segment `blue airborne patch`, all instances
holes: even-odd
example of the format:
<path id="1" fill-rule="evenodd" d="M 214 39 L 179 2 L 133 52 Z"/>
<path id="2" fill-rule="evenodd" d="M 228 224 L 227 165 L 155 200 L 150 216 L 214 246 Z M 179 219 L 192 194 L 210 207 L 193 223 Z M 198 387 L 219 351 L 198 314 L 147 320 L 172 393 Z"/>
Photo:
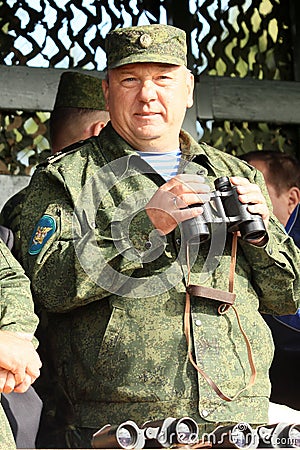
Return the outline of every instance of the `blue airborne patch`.
<path id="1" fill-rule="evenodd" d="M 29 250 L 28 249 L 29 254 L 34 255 L 39 254 L 45 244 L 54 233 L 56 230 L 56 224 L 55 220 L 52 216 L 48 215 L 43 215 L 37 224 L 30 239 Z"/>

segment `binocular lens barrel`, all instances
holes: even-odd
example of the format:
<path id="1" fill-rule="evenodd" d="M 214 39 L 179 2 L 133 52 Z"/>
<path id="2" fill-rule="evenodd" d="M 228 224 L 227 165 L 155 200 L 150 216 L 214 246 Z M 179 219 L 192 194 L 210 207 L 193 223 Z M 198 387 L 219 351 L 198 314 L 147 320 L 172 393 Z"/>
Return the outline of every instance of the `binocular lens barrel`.
<path id="1" fill-rule="evenodd" d="M 117 440 L 120 446 L 125 449 L 128 448 L 134 448 L 135 444 L 137 440 L 137 433 L 135 429 L 130 425 L 126 424 L 120 426 L 117 430 L 116 435 Z"/>
<path id="2" fill-rule="evenodd" d="M 299 448 L 300 446 L 300 425 L 292 425 L 289 431 L 289 435 L 290 443 L 291 447 Z"/>
<path id="3" fill-rule="evenodd" d="M 259 448 L 300 448 L 300 424 L 288 424 L 283 422 L 277 424 L 262 426 L 258 427 L 257 431 L 259 438 Z"/>
<path id="4" fill-rule="evenodd" d="M 252 430 L 247 429 L 241 430 L 239 428 L 235 427 L 232 431 L 231 436 L 232 443 L 238 448 L 243 448 L 248 447 L 252 439 Z"/>
<path id="5" fill-rule="evenodd" d="M 92 442 L 92 448 L 99 448 L 108 449 L 112 448 L 115 449 L 120 448 L 124 449 L 143 448 L 145 441 L 144 437 L 141 431 L 136 424 L 132 421 L 127 421 L 122 423 L 118 426 L 114 426 L 106 425 L 93 435 Z"/>
<path id="6" fill-rule="evenodd" d="M 298 424 L 286 424 L 286 426 L 277 433 L 276 432 L 276 427 L 272 437 L 271 442 L 276 445 L 280 448 L 299 448 L 300 444 L 300 425 Z M 277 425 L 278 429 L 280 424 Z"/>
<path id="7" fill-rule="evenodd" d="M 251 448 L 255 449 L 258 445 L 258 439 L 256 434 L 249 424 L 242 422 L 235 425 L 229 426 L 219 426 L 211 433 L 209 441 L 211 442 L 212 448 L 227 448 L 246 449 Z"/>
<path id="8" fill-rule="evenodd" d="M 230 181 L 228 177 L 218 177 L 214 182 L 215 188 L 220 191 L 222 192 L 226 192 L 230 190 L 231 190 L 231 185 Z"/>
<path id="9" fill-rule="evenodd" d="M 239 225 L 239 229 L 241 233 L 242 239 L 243 239 L 250 242 L 256 240 L 260 239 L 266 235 L 266 230 L 263 222 L 260 216 L 256 219 L 258 220 L 253 219 L 250 221 L 242 223 Z"/>
<path id="10" fill-rule="evenodd" d="M 202 204 L 203 213 L 196 217 L 182 222 L 181 226 L 184 241 L 190 244 L 201 244 L 210 239 L 212 233 L 222 234 L 222 228 L 219 227 L 223 224 L 227 227 L 227 232 L 234 232 L 239 231 L 242 239 L 249 242 L 261 239 L 265 236 L 267 232 L 262 217 L 258 214 L 251 214 L 248 209 L 248 204 L 244 204 L 240 202 L 236 186 L 232 185 L 228 177 L 219 177 L 214 182 L 216 190 L 210 194 L 210 201 Z M 197 206 L 196 204 L 189 207 Z"/>
<path id="11" fill-rule="evenodd" d="M 198 425 L 193 419 L 186 417 L 185 418 L 179 419 L 176 425 L 176 440 L 178 444 L 192 444 L 198 441 Z"/>

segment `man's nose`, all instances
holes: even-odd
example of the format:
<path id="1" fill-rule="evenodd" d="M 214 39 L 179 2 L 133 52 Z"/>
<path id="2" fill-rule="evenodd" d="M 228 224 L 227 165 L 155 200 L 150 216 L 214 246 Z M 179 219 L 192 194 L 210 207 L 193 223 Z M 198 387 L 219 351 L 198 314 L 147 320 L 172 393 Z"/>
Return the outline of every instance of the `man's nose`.
<path id="1" fill-rule="evenodd" d="M 156 87 L 152 80 L 146 80 L 141 83 L 139 96 L 141 101 L 147 103 L 149 102 L 157 99 L 157 92 Z"/>

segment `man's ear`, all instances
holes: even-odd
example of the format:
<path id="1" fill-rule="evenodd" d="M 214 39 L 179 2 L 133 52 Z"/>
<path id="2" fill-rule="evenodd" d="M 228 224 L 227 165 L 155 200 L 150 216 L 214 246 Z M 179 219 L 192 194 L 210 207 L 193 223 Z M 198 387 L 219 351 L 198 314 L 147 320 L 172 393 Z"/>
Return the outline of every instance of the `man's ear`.
<path id="1" fill-rule="evenodd" d="M 288 196 L 289 194 L 288 201 L 288 210 L 289 214 L 291 214 L 295 208 L 300 202 L 300 190 L 298 187 L 294 186 L 293 187 L 289 189 L 289 191 Z"/>
<path id="2" fill-rule="evenodd" d="M 106 124 L 104 121 L 99 120 L 89 124 L 84 131 L 84 139 L 86 139 L 93 136 L 98 136 L 100 132 L 102 129 Z"/>
<path id="3" fill-rule="evenodd" d="M 187 76 L 187 84 L 188 94 L 187 103 L 186 107 L 188 108 L 192 107 L 193 103 L 194 87 L 194 77 L 192 73 L 188 73 Z"/>
<path id="4" fill-rule="evenodd" d="M 108 81 L 105 79 L 103 79 L 102 82 L 102 87 L 103 93 L 106 103 L 106 109 L 109 110 L 108 103 L 108 94 L 109 88 Z"/>

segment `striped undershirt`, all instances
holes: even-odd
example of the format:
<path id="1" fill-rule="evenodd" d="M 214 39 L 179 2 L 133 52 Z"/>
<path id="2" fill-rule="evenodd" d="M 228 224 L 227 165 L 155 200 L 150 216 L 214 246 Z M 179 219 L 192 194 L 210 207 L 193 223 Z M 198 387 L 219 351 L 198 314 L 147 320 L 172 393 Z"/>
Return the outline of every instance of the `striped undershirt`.
<path id="1" fill-rule="evenodd" d="M 157 172 L 167 181 L 173 177 L 177 174 L 181 153 L 180 149 L 168 152 L 146 152 L 136 151 L 142 159 L 143 159 Z"/>

